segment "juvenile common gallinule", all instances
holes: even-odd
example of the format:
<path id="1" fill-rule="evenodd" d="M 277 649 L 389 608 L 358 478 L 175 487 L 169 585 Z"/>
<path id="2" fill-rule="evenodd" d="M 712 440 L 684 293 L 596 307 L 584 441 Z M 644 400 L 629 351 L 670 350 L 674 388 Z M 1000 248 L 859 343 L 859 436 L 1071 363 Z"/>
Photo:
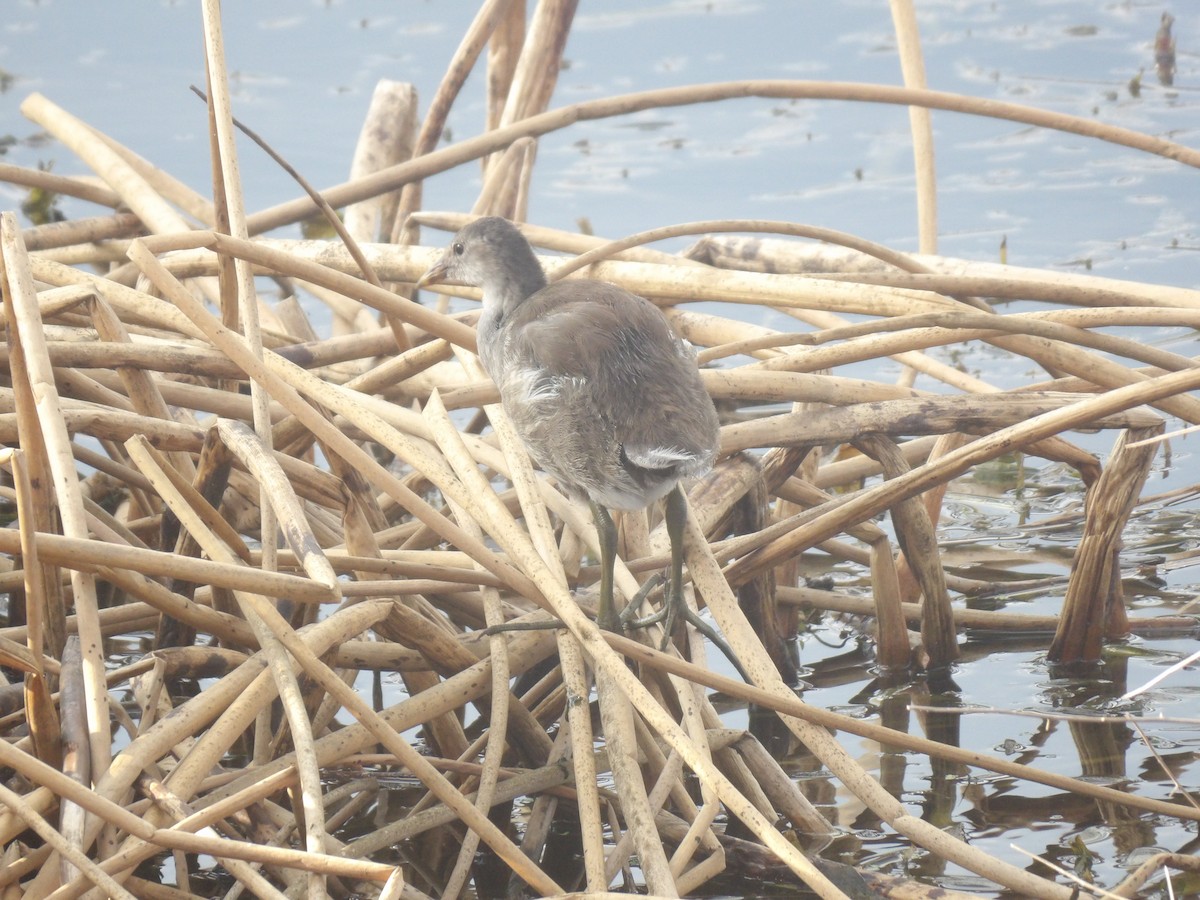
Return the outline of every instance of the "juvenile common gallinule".
<path id="1" fill-rule="evenodd" d="M 676 614 L 698 620 L 682 598 L 682 534 L 688 509 L 679 482 L 709 472 L 718 451 L 718 418 L 710 397 L 702 386 L 691 347 L 673 333 L 660 311 L 649 301 L 609 283 L 578 278 L 549 285 L 528 241 L 509 220 L 489 216 L 468 224 L 454 238 L 439 261 L 418 280 L 418 287 L 453 280 L 482 288 L 483 312 L 478 325 L 478 352 L 483 365 L 500 390 L 503 405 L 533 459 L 573 496 L 588 500 L 601 538 L 601 580 L 598 621 L 602 628 L 620 632 L 622 624 L 613 603 L 613 573 L 617 536 L 608 508 L 635 510 L 666 496 L 666 522 L 671 545 L 671 571 L 664 607 L 669 627 Z"/>

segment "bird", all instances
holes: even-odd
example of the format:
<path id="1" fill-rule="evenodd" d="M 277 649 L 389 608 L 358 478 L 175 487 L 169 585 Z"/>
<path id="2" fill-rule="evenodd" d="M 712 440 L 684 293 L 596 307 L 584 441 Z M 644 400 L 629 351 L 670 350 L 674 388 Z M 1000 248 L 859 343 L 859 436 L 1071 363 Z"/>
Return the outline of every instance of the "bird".
<path id="1" fill-rule="evenodd" d="M 532 458 L 573 498 L 587 502 L 598 530 L 601 564 L 597 622 L 604 629 L 621 633 L 623 621 L 612 600 L 617 534 L 609 509 L 640 510 L 665 497 L 665 521 L 671 547 L 671 563 L 662 613 L 633 625 L 665 618 L 666 640 L 680 615 L 711 637 L 713 631 L 682 599 L 682 539 L 688 505 L 680 483 L 709 473 L 718 457 L 719 417 L 700 377 L 693 347 L 675 334 L 659 309 L 646 299 L 605 281 L 577 278 L 549 284 L 540 263 L 522 232 L 508 219 L 492 216 L 476 219 L 457 233 L 437 261 L 415 283 L 420 288 L 450 280 L 481 288 L 483 309 L 477 328 L 478 354 L 483 367 L 499 388 L 502 405 Z"/>

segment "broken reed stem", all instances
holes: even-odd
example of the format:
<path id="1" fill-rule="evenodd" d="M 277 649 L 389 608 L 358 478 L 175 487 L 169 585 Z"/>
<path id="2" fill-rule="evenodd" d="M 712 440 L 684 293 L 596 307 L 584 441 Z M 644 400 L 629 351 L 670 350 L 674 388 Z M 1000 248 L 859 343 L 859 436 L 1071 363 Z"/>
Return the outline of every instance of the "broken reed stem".
<path id="1" fill-rule="evenodd" d="M 116 192 L 90 181 L 70 176 L 65 176 L 39 169 L 31 169 L 6 163 L 0 163 L 0 181 L 40 190 L 50 193 L 79 198 L 88 202 L 113 208 L 122 205 L 122 199 Z"/>
<path id="2" fill-rule="evenodd" d="M 1118 638 L 1125 634 L 1128 622 L 1120 580 L 1119 553 L 1122 542 L 1121 535 L 1145 483 L 1158 448 L 1156 444 L 1144 444 L 1135 448 L 1129 446 L 1161 433 L 1164 427 L 1162 422 L 1150 427 L 1122 432 L 1116 442 L 1104 472 L 1089 493 L 1084 529 L 1072 567 L 1072 574 L 1064 600 L 1061 618 L 1049 651 L 1049 660 L 1061 663 L 1084 662 L 1099 658 L 1105 637 Z"/>
<path id="3" fill-rule="evenodd" d="M 88 530 L 79 484 L 53 372 L 45 347 L 44 332 L 33 282 L 16 217 L 11 212 L 0 215 L 0 257 L 3 261 L 4 305 L 16 326 L 15 337 L 20 343 L 25 372 L 20 375 L 21 393 L 29 392 L 25 408 L 36 414 L 35 430 L 30 436 L 39 459 L 44 457 L 46 470 L 53 475 L 54 495 L 65 537 L 86 541 Z M 84 704 L 90 749 L 90 771 L 81 774 L 84 780 L 92 780 L 107 770 L 112 752 L 107 690 L 104 681 L 103 643 L 100 631 L 95 578 L 91 573 L 72 568 L 71 585 L 82 651 Z"/>
<path id="4" fill-rule="evenodd" d="M 928 669 L 939 669 L 949 666 L 958 657 L 957 636 L 934 527 L 928 512 L 918 497 L 909 497 L 890 506 L 896 540 L 919 584 L 923 598 L 921 624 L 923 650 L 928 657 Z M 855 441 L 856 446 L 880 461 L 886 478 L 893 479 L 911 470 L 892 440 L 878 434 L 865 434 Z"/>
<path id="5" fill-rule="evenodd" d="M 306 845 L 310 852 L 323 852 L 326 839 L 324 811 L 321 804 L 321 782 L 319 768 L 312 747 L 312 726 L 292 664 L 276 636 L 261 618 L 260 608 L 265 602 L 261 596 L 235 591 L 234 595 L 253 630 L 260 647 L 266 652 L 279 697 L 283 704 L 297 758 L 300 781 Z M 237 556 L 224 541 L 220 540 L 193 509 L 188 497 L 168 481 L 165 472 L 143 443 L 133 439 L 126 444 L 131 455 L 190 534 L 210 557 L 227 564 L 236 564 Z M 271 484 L 279 485 L 280 479 L 273 474 L 262 480 L 261 498 L 271 497 Z"/>
<path id="6" fill-rule="evenodd" d="M 475 803 L 482 816 L 490 807 L 505 746 L 509 709 L 509 688 L 510 670 L 506 643 L 500 634 L 493 634 L 489 639 L 493 669 L 492 709 L 490 717 L 483 771 L 480 778 Z M 434 394 L 425 410 L 426 418 L 431 424 L 442 451 L 460 478 L 475 468 L 458 433 Z M 478 838 L 472 832 L 464 842 L 454 869 L 447 881 L 446 894 L 456 897 L 466 883 Z M 494 589 L 484 589 L 485 622 L 489 628 L 497 628 L 506 621 L 498 592 Z M 451 501 L 452 506 L 467 532 L 482 542 L 484 535 L 477 518 Z"/>
<path id="7" fill-rule="evenodd" d="M 201 0 L 209 113 L 215 145 L 213 157 L 217 222 L 226 224 L 230 237 L 244 240 L 249 237 L 237 152 L 235 128 L 225 58 L 219 0 Z M 262 359 L 263 337 L 260 321 L 259 300 L 251 266 L 245 259 L 233 258 L 231 274 L 227 260 L 223 270 L 221 321 L 235 324 L 256 357 Z M 324 843 L 324 814 L 320 807 L 319 779 L 309 751 L 305 753 L 301 774 L 305 811 L 305 841 L 310 850 L 320 850 Z M 291 723 L 305 713 L 298 686 L 287 677 L 285 656 L 267 636 L 264 626 L 247 615 L 269 654 L 278 678 L 288 679 L 287 684 L 280 683 L 280 692 Z M 260 536 L 266 569 L 276 569 L 277 533 L 277 511 L 270 501 L 269 482 L 260 482 L 259 506 Z M 268 453 L 274 448 L 268 393 L 261 383 L 250 380 L 254 431 Z M 312 745 L 307 720 L 293 737 L 304 744 Z M 309 896 L 317 896 L 325 891 L 324 882 L 309 881 Z M 247 601 L 235 596 L 248 614 Z"/>
<path id="8" fill-rule="evenodd" d="M 937 252 L 937 211 L 936 174 L 932 123 L 929 109 L 920 105 L 910 105 L 908 110 L 913 147 L 917 209 L 917 230 L 920 253 L 932 254 Z M 890 7 L 905 87 L 921 90 L 926 88 L 925 69 L 916 16 L 912 0 L 891 0 Z"/>

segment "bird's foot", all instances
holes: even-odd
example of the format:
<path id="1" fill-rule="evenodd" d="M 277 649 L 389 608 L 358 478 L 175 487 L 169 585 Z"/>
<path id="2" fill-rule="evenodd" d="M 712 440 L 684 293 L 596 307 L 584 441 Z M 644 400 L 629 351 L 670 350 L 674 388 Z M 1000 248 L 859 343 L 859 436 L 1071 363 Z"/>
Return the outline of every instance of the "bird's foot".
<path id="1" fill-rule="evenodd" d="M 481 634 L 488 636 L 509 632 L 549 630 L 562 628 L 566 627 L 565 623 L 557 619 L 547 621 L 529 622 L 508 622 L 484 628 Z"/>
<path id="2" fill-rule="evenodd" d="M 598 627 L 603 630 L 623 636 L 625 633 L 625 623 L 621 615 L 618 614 L 611 603 L 606 608 L 602 606 L 598 611 L 596 621 Z"/>
<path id="3" fill-rule="evenodd" d="M 722 635 L 681 597 L 677 603 L 668 603 L 663 607 L 667 612 L 663 645 L 661 649 L 665 649 L 666 644 L 670 639 L 675 619 L 679 617 L 694 627 L 715 647 L 726 657 L 746 683 L 752 683 L 750 677 L 731 647 Z"/>
<path id="4" fill-rule="evenodd" d="M 623 626 L 629 629 L 638 629 L 647 627 L 663 620 L 667 613 L 666 608 L 640 619 L 636 617 L 638 612 L 652 592 L 666 581 L 665 577 L 661 573 L 653 575 L 642 584 L 638 591 L 619 615 L 619 619 Z"/>
<path id="5" fill-rule="evenodd" d="M 636 614 L 647 598 L 655 589 L 670 580 L 662 573 L 650 576 L 618 617 L 626 629 L 639 629 L 663 622 L 664 634 L 659 649 L 665 650 L 671 639 L 677 623 L 680 619 L 696 628 L 714 646 L 722 652 L 747 683 L 751 681 L 746 671 L 725 639 L 717 630 L 686 602 L 682 594 L 669 589 L 662 608 L 645 617 L 636 618 Z"/>

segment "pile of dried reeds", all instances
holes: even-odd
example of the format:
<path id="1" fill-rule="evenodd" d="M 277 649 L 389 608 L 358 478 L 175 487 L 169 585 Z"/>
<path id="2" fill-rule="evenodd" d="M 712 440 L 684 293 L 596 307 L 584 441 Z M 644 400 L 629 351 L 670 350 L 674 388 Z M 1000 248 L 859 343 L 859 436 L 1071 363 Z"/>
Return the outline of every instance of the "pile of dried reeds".
<path id="1" fill-rule="evenodd" d="M 111 896 L 180 897 L 207 893 L 189 874 L 204 854 L 255 895 L 454 896 L 481 883 L 489 858 L 538 895 L 605 891 L 616 879 L 664 897 L 694 891 L 724 870 L 803 882 L 821 896 L 921 896 L 923 887 L 820 860 L 814 853 L 834 830 L 753 736 L 724 729 L 705 689 L 768 708 L 879 819 L 916 844 L 1022 897 L 1069 897 L 1072 889 L 990 856 L 905 810 L 834 739 L 833 729 L 1146 811 L 1200 820 L 1195 811 L 950 747 L 808 706 L 794 695 L 784 637 L 800 605 L 872 613 L 881 665 L 948 667 L 963 623 L 1046 630 L 1045 620 L 951 608 L 950 597 L 982 586 L 944 573 L 934 535 L 942 492 L 953 477 L 1013 449 L 1070 463 L 1089 486 L 1084 532 L 1051 651 L 1058 661 L 1094 660 L 1104 638 L 1157 624 L 1127 619 L 1121 600 L 1118 547 L 1167 415 L 1200 423 L 1195 361 L 1123 337 L 1113 327 L 1200 327 L 1200 292 L 895 253 L 848 236 L 779 222 L 710 222 L 650 233 L 620 244 L 528 227 L 535 245 L 585 256 L 546 261 L 555 278 L 575 267 L 654 299 L 701 353 L 706 383 L 726 414 L 720 465 L 691 491 L 687 560 L 695 601 L 707 607 L 753 684 L 713 674 L 697 636 L 659 652 L 660 634 L 604 635 L 592 623 L 591 519 L 533 471 L 473 356 L 472 316 L 416 304 L 403 294 L 436 253 L 411 243 L 418 225 L 454 230 L 466 217 L 420 212 L 420 178 L 492 154 L 477 210 L 522 219 L 537 135 L 588 117 L 738 96 L 843 97 L 973 111 L 1078 131 L 1200 165 L 1200 154 L 1168 142 L 1036 110 L 913 89 L 797 82 L 720 85 L 613 98 L 545 113 L 574 2 L 541 0 L 524 43 L 522 4 L 485 3 L 415 138 L 411 90 L 383 85 L 373 108 L 353 180 L 324 194 L 346 210 L 343 242 L 287 241 L 251 237 L 311 213 L 309 198 L 248 216 L 242 206 L 215 0 L 204 14 L 218 178 L 214 204 L 39 95 L 22 107 L 104 181 L 4 168 L 3 176 L 125 211 L 23 231 L 10 213 L 0 220 L 8 381 L 0 427 L 17 527 L 1 533 L 10 621 L 0 646 L 25 683 L 5 687 L 0 878 L 8 895 L 77 897 L 93 885 Z M 1045 382 L 1005 393 L 929 357 L 924 349 L 968 340 L 989 342 L 1052 372 Z M 489 37 L 489 121 L 481 136 L 435 151 L 447 108 Z M 873 599 L 799 588 L 794 560 L 816 546 L 871 569 Z M 617 589 L 628 598 L 665 564 L 665 537 L 641 516 L 626 516 Z M 828 374 L 847 363 L 889 357 L 947 387 L 940 393 Z M 333 311 L 332 333 L 319 339 L 297 304 L 261 305 L 255 280 L 266 276 L 308 293 Z M 111 669 L 105 638 L 154 634 L 153 653 Z M 1105 466 L 1062 435 L 1079 427 L 1118 430 Z M 363 673 L 400 672 L 407 696 L 365 698 Z M 642 242 L 687 233 L 707 234 L 684 259 L 649 251 Z M 386 784 L 401 772 L 422 790 L 416 802 L 389 814 Z M 980 297 L 1040 301 L 1038 312 L 999 315 Z M 844 442 L 862 454 L 821 466 L 810 449 Z M 792 334 L 748 323 L 764 309 L 796 318 Z M 571 823 L 571 852 L 547 851 L 554 823 Z M 827 243 L 719 237 L 725 231 L 778 233 Z M 871 520 L 890 511 L 900 547 Z M 159 878 L 134 866 L 159 858 Z M 1131 875 L 1125 897 L 1154 869 Z"/>

